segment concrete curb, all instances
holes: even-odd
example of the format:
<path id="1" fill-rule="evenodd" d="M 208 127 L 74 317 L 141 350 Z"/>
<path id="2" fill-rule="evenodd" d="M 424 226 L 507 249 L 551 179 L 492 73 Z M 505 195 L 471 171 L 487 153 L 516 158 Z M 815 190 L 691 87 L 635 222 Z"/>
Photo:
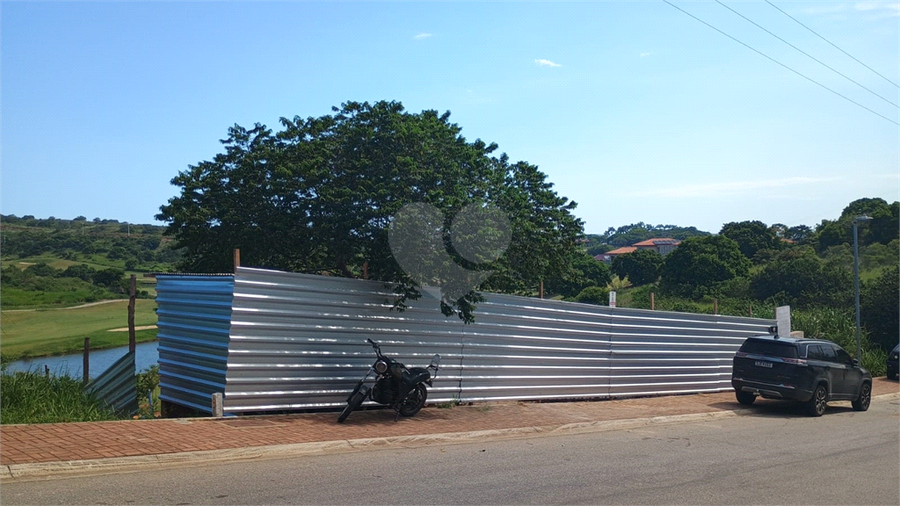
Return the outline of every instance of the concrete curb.
<path id="1" fill-rule="evenodd" d="M 749 413 L 746 409 L 617 420 L 572 423 L 559 425 L 406 436 L 399 436 L 251 447 L 243 448 L 86 460 L 5 465 L 0 468 L 0 481 L 46 477 L 48 476 L 135 471 L 148 468 L 163 468 L 210 463 L 220 463 L 259 459 L 281 458 L 308 455 L 373 450 L 394 447 L 417 447 L 438 444 L 464 444 L 482 440 L 579 434 L 629 429 L 662 424 L 700 422 L 734 417 Z M 873 396 L 872 401 L 887 401 L 900 399 L 900 392 Z"/>

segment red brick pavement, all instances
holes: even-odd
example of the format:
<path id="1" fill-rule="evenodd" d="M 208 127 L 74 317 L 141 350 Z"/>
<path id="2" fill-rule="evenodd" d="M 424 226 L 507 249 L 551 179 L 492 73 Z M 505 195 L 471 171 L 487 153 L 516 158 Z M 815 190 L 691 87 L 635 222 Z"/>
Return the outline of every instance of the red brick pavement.
<path id="1" fill-rule="evenodd" d="M 572 423 L 617 420 L 746 409 L 735 401 L 732 392 L 719 393 L 608 400 L 588 402 L 511 402 L 478 404 L 448 408 L 428 407 L 412 418 L 402 418 L 395 422 L 393 412 L 388 410 L 365 410 L 352 413 L 344 424 L 336 424 L 337 412 L 226 418 L 222 419 L 204 418 L 19 425 L 0 425 L 0 465 L 73 461 L 147 455 L 158 455 L 208 450 L 222 450 L 264 446 L 400 436 L 408 436 L 536 427 L 556 427 Z M 877 377 L 873 386 L 873 396 L 898 392 L 898 383 Z"/>

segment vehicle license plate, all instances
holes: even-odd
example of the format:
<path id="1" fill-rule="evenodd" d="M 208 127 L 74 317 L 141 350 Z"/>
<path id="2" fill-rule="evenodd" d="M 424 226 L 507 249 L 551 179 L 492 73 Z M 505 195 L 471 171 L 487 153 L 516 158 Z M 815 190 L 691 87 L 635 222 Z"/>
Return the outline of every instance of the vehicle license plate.
<path id="1" fill-rule="evenodd" d="M 761 361 L 755 361 L 755 365 L 759 367 L 769 368 L 773 368 L 773 364 L 769 362 Z"/>

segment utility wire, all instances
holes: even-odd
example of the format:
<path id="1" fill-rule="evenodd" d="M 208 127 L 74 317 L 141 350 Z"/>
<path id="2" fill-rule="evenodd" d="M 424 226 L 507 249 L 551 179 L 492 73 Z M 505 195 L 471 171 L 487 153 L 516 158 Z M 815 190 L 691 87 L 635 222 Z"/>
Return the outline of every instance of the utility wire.
<path id="1" fill-rule="evenodd" d="M 669 5 L 696 20 L 762 56 L 809 81 L 875 115 L 880 117 L 900 127 L 899 123 L 871 109 L 816 81 L 793 69 L 743 42 L 702 20 L 673 4 L 667 0 L 662 1 Z"/>
<path id="2" fill-rule="evenodd" d="M 768 4 L 782 13 L 814 34 L 858 63 L 884 79 L 888 82 L 896 87 L 900 88 L 900 85 L 892 81 L 888 78 L 873 69 L 861 61 L 851 55 L 839 47 L 823 36 L 819 34 L 769 1 L 765 0 Z"/>
<path id="3" fill-rule="evenodd" d="M 853 83 L 862 88 L 895 107 L 900 108 L 900 106 L 847 76 L 788 42 L 782 38 L 765 28 L 728 6 L 719 0 L 716 0 L 717 3 L 769 34 L 806 56 Z"/>

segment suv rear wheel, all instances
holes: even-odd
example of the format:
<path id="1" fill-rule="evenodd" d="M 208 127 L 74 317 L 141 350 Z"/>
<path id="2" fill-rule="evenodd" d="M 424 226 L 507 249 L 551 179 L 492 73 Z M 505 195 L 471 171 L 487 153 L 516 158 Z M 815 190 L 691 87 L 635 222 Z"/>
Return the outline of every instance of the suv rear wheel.
<path id="1" fill-rule="evenodd" d="M 822 416 L 825 412 L 827 400 L 827 392 L 826 388 L 823 384 L 819 384 L 814 391 L 812 398 L 807 402 L 806 406 L 808 411 L 811 416 Z"/>
<path id="2" fill-rule="evenodd" d="M 748 392 L 740 391 L 736 390 L 735 395 L 738 402 L 743 405 L 752 405 L 756 399 L 756 395 L 752 393 Z"/>
<path id="3" fill-rule="evenodd" d="M 853 409 L 857 411 L 866 411 L 869 407 L 871 399 L 871 384 L 866 382 L 861 386 L 859 397 L 851 402 Z"/>

